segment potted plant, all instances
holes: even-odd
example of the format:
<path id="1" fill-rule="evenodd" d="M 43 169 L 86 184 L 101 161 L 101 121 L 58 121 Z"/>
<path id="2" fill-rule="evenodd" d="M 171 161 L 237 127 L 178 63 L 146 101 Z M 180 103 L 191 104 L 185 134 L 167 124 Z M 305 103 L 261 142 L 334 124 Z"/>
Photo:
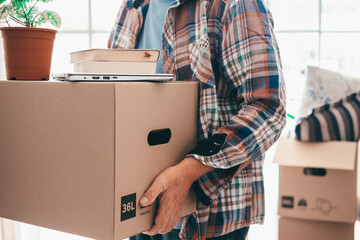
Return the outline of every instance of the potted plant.
<path id="1" fill-rule="evenodd" d="M 50 2 L 52 0 L 0 0 L 0 19 L 6 22 L 7 26 L 0 28 L 4 42 L 4 46 L 6 73 L 7 80 L 48 80 L 50 73 L 53 45 L 57 31 L 52 29 L 44 28 L 37 28 L 42 24 L 48 22 L 57 27 L 61 27 L 61 17 L 55 12 L 47 10 L 39 11 L 37 4 Z M 12 26 L 14 23 L 16 26 Z"/>

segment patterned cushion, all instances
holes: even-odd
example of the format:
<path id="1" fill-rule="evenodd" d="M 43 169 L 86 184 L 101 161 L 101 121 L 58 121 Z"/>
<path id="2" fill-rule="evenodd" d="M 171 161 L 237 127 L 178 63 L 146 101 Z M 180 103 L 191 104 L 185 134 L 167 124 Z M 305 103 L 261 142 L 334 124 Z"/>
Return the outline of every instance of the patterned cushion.
<path id="1" fill-rule="evenodd" d="M 360 78 L 346 76 L 340 73 L 328 70 L 313 66 L 308 66 L 307 71 L 307 77 L 302 98 L 301 103 L 299 114 L 300 117 L 308 115 L 313 109 L 338 100 L 356 91 L 360 91 Z"/>
<path id="2" fill-rule="evenodd" d="M 329 140 L 356 141 L 359 139 L 360 131 L 360 92 L 356 92 L 338 101 L 313 109 L 310 115 L 298 119 L 297 124 L 295 129 L 296 139 L 303 141 L 331 141 Z"/>

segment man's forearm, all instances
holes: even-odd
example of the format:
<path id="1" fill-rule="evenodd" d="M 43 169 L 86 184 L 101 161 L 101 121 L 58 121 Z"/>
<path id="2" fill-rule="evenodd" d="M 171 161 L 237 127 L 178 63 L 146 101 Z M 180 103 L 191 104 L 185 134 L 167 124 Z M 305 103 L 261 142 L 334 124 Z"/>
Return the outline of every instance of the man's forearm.
<path id="1" fill-rule="evenodd" d="M 198 161 L 194 158 L 190 157 L 187 157 L 177 165 L 176 166 L 181 172 L 182 176 L 184 176 L 184 181 L 187 181 L 189 185 L 190 185 L 199 178 L 203 175 L 213 170 L 214 168 L 205 165 Z"/>

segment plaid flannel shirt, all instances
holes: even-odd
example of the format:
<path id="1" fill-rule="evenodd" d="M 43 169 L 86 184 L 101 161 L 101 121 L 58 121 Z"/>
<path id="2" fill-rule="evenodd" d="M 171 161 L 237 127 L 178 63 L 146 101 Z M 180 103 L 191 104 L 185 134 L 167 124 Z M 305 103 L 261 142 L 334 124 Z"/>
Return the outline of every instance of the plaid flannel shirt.
<path id="1" fill-rule="evenodd" d="M 199 85 L 198 145 L 189 155 L 204 164 L 215 168 L 215 170 L 203 176 L 193 184 L 198 200 L 196 213 L 183 222 L 180 234 L 182 239 L 201 239 L 220 236 L 251 224 L 261 224 L 264 220 L 264 190 L 262 169 L 265 151 L 277 140 L 285 124 L 286 115 L 285 104 L 285 86 L 282 73 L 279 51 L 273 30 L 272 16 L 261 0 L 176 0 L 169 9 L 164 22 L 162 46 L 164 73 L 173 73 L 176 81 L 197 81 Z M 138 35 L 144 23 L 150 0 L 124 0 L 109 38 L 110 48 L 136 48 Z"/>

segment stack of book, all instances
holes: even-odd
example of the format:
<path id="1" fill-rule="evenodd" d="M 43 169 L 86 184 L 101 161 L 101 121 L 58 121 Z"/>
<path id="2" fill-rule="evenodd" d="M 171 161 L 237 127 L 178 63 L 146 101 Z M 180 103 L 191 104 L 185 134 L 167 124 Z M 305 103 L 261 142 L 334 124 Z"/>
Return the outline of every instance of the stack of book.
<path id="1" fill-rule="evenodd" d="M 88 49 L 86 50 L 78 51 L 70 53 L 71 57 L 71 63 L 73 63 L 74 68 L 74 72 L 97 73 L 128 73 L 135 74 L 139 73 L 144 74 L 152 74 L 156 73 L 156 62 L 158 61 L 160 52 L 157 50 L 129 49 Z"/>

